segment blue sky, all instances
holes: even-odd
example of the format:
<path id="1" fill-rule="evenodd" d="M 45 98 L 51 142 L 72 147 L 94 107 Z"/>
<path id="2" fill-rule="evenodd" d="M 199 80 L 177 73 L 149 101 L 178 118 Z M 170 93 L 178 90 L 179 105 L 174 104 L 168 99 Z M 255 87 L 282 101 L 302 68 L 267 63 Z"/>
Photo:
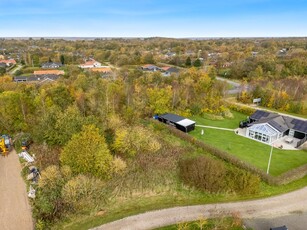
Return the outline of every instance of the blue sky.
<path id="1" fill-rule="evenodd" d="M 0 37 L 53 37 L 57 36 L 76 37 L 150 37 L 154 36 L 171 37 L 264 37 L 289 36 L 307 36 L 307 0 L 216 0 L 212 1 L 202 0 L 113 0 L 54 0 L 50 1 L 40 0 L 0 0 Z"/>

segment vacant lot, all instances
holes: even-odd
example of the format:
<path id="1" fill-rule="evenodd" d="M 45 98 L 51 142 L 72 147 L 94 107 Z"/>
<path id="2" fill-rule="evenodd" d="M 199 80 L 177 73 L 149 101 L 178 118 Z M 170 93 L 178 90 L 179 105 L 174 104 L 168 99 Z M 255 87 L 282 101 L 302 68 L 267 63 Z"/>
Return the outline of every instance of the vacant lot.
<path id="1" fill-rule="evenodd" d="M 266 172 L 271 146 L 236 135 L 235 132 L 202 128 L 197 127 L 193 132 L 189 133 L 198 139 L 230 153 L 245 161 L 250 163 Z M 270 173 L 275 176 L 279 175 L 287 171 L 305 164 L 307 164 L 307 151 L 283 150 L 274 148 L 271 162 Z M 233 119 L 216 120 L 211 120 L 207 118 L 197 117 L 191 117 L 200 125 L 207 125 L 234 129 L 238 127 L 239 121 L 245 119 L 247 116 L 233 111 L 234 117 Z M 204 135 L 201 135 L 201 129 L 204 129 Z"/>

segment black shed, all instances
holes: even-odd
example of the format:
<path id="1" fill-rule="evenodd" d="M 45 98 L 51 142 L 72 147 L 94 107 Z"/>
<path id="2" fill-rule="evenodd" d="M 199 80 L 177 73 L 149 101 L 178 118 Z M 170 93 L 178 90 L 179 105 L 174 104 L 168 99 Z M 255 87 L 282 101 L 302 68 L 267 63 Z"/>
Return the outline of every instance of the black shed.
<path id="1" fill-rule="evenodd" d="M 158 116 L 158 120 L 161 122 L 171 125 L 184 132 L 189 132 L 195 129 L 195 121 L 185 118 L 175 114 L 167 113 Z"/>

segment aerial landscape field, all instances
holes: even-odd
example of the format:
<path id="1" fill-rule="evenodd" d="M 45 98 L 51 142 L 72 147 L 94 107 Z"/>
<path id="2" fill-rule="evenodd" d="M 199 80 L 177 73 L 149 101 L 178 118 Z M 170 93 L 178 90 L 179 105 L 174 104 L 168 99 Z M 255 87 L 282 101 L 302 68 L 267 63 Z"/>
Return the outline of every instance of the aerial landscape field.
<path id="1" fill-rule="evenodd" d="M 307 4 L 303 1 L 276 0 L 196 2 L 172 1 L 90 1 L 83 0 L 46 2 L 13 0 L 9 3 L 0 2 L 2 25 L 0 34 L 0 230 L 87 229 L 103 230 L 108 229 L 164 229 L 226 229 L 239 230 L 244 229 L 267 230 L 288 229 L 303 230 L 306 225 L 307 197 L 307 35 L 303 28 L 307 28 Z"/>

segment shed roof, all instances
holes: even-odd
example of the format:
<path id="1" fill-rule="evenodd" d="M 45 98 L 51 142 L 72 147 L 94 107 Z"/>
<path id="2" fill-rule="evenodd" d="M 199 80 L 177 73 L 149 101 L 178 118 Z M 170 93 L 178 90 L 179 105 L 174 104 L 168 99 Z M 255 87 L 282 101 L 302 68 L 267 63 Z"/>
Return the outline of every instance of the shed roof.
<path id="1" fill-rule="evenodd" d="M 187 127 L 187 126 L 195 124 L 195 123 L 196 122 L 191 120 L 178 115 L 169 113 L 168 113 L 158 116 L 169 121 L 185 127 Z"/>

